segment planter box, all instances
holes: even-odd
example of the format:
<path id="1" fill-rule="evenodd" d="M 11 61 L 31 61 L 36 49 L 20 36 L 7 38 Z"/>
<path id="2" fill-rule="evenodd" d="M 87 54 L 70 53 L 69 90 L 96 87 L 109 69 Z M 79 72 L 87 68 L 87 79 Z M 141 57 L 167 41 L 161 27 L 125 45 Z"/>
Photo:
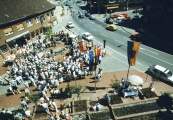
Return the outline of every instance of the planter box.
<path id="1" fill-rule="evenodd" d="M 88 101 L 86 100 L 79 100 L 77 101 L 72 101 L 72 112 L 75 113 L 82 112 L 83 111 L 87 111 L 88 105 L 87 107 Z"/>
<path id="2" fill-rule="evenodd" d="M 116 107 L 112 107 L 114 113 L 117 117 L 124 116 L 132 114 L 134 115 L 134 114 L 146 112 L 151 111 L 157 110 L 161 109 L 158 105 L 156 101 L 157 100 L 150 100 L 152 101 L 147 101 L 143 102 L 130 104 L 117 106 Z"/>

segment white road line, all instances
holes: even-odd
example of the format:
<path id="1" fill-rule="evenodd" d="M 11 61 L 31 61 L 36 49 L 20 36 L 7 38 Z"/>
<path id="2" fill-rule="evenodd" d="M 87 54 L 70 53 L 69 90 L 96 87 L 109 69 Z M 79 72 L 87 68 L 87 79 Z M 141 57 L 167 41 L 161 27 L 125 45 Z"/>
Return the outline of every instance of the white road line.
<path id="1" fill-rule="evenodd" d="M 151 57 L 161 61 L 166 63 L 170 65 L 173 65 L 173 64 L 170 63 L 163 60 L 157 58 L 153 56 L 148 54 L 141 51 L 139 52 L 143 52 L 141 53 L 145 54 Z"/>
<path id="2" fill-rule="evenodd" d="M 116 40 L 113 41 L 115 41 L 126 46 L 127 46 L 127 45 Z"/>
<path id="3" fill-rule="evenodd" d="M 139 49 L 144 50 L 145 50 L 157 55 L 159 55 L 159 54 L 146 49 L 142 48 Z"/>
<path id="4" fill-rule="evenodd" d="M 94 31 L 97 31 L 92 28 L 91 29 Z"/>
<path id="5" fill-rule="evenodd" d="M 101 33 L 103 36 L 107 37 L 107 36 Z"/>
<path id="6" fill-rule="evenodd" d="M 99 25 L 96 25 L 100 28 L 102 29 L 104 28 Z"/>
<path id="7" fill-rule="evenodd" d="M 131 40 L 129 38 L 123 37 L 124 39 Z"/>

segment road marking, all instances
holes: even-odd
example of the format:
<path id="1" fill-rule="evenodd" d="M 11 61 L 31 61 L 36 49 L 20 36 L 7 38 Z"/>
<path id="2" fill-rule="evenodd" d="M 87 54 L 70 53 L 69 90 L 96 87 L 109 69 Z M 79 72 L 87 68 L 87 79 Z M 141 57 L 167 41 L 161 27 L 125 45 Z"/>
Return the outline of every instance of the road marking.
<path id="1" fill-rule="evenodd" d="M 143 52 L 141 53 L 145 54 L 151 57 L 161 61 L 166 63 L 170 65 L 173 65 L 173 64 L 170 63 L 163 60 L 157 58 L 153 56 L 148 54 L 141 51 L 139 52 Z"/>
<path id="2" fill-rule="evenodd" d="M 99 25 L 96 25 L 100 28 L 102 29 L 104 28 Z"/>
<path id="3" fill-rule="evenodd" d="M 157 55 L 159 55 L 159 54 L 151 51 L 144 48 L 140 48 L 141 50 L 145 50 Z"/>
<path id="4" fill-rule="evenodd" d="M 131 40 L 129 38 L 123 37 L 124 39 Z"/>
<path id="5" fill-rule="evenodd" d="M 83 25 L 88 26 L 86 24 Z"/>
<path id="6" fill-rule="evenodd" d="M 116 40 L 113 40 L 126 46 L 127 46 L 127 45 Z"/>
<path id="7" fill-rule="evenodd" d="M 103 36 L 107 37 L 107 36 L 101 33 Z"/>
<path id="8" fill-rule="evenodd" d="M 97 31 L 92 28 L 91 29 L 94 31 Z"/>

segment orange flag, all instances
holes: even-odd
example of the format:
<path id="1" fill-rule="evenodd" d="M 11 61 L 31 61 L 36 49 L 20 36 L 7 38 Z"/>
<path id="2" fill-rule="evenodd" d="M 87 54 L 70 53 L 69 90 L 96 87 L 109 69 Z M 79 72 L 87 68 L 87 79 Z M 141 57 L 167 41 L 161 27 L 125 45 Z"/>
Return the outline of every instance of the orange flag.
<path id="1" fill-rule="evenodd" d="M 128 61 L 130 66 L 134 66 L 135 65 L 138 54 L 139 46 L 140 46 L 140 42 L 134 42 L 128 41 Z"/>

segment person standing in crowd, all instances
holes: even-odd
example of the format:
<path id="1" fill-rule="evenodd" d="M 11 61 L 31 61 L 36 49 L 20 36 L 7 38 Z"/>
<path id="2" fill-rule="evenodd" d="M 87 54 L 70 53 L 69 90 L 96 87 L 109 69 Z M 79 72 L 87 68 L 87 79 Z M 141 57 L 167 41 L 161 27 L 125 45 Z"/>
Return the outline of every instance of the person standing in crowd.
<path id="1" fill-rule="evenodd" d="M 29 105 L 25 102 L 27 101 L 23 101 L 25 100 L 23 99 L 22 98 L 20 103 L 23 109 L 26 109 L 28 106 Z"/>

